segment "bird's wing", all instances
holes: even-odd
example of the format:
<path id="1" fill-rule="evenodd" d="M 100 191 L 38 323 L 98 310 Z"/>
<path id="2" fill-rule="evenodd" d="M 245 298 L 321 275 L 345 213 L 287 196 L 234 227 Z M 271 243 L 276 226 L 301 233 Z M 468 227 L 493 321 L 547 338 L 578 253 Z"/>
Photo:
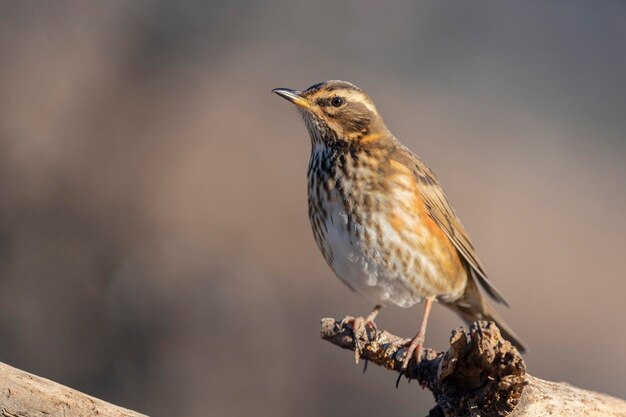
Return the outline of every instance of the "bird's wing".
<path id="1" fill-rule="evenodd" d="M 430 216 L 443 231 L 469 265 L 472 274 L 491 297 L 496 301 L 508 306 L 507 302 L 498 290 L 488 279 L 483 266 L 478 257 L 466 231 L 447 199 L 436 177 L 428 167 L 414 154 L 408 148 L 400 146 L 392 157 L 413 172 L 419 184 L 420 192 Z"/>

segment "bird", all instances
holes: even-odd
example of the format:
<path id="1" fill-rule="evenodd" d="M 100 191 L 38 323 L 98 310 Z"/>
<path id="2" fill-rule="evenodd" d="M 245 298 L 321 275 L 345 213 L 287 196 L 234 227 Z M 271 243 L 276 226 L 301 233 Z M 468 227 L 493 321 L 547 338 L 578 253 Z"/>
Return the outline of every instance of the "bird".
<path id="1" fill-rule="evenodd" d="M 277 87 L 271 91 L 294 104 L 303 118 L 311 140 L 311 152 L 307 172 L 308 194 L 308 213 L 315 241 L 324 258 L 337 277 L 349 288 L 376 305 L 366 318 L 355 319 L 355 331 L 372 324 L 382 308 L 391 305 L 407 308 L 423 301 L 424 307 L 422 320 L 417 333 L 408 343 L 398 382 L 413 355 L 419 363 L 432 304 L 436 301 L 453 310 L 468 324 L 478 320 L 495 321 L 504 337 L 523 353 L 527 346 L 504 321 L 486 297 L 507 306 L 507 302 L 490 280 L 465 229 L 445 195 L 439 181 L 430 168 L 391 133 L 370 97 L 364 90 L 349 82 L 338 80 L 331 80 L 315 84 L 303 91 Z"/>

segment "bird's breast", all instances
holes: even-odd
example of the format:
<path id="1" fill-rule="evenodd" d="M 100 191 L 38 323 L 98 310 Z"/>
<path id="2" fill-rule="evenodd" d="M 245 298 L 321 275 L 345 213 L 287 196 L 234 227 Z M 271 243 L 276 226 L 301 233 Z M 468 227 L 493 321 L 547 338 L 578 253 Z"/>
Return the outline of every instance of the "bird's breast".
<path id="1" fill-rule="evenodd" d="M 427 296 L 438 295 L 449 298 L 459 297 L 465 285 L 466 276 L 456 251 L 450 242 L 424 211 L 424 206 L 414 179 L 391 167 L 380 167 L 380 156 L 347 152 L 334 153 L 321 149 L 316 153 L 314 148 L 309 167 L 308 180 L 309 214 L 316 242 L 324 257 L 339 278 L 352 289 L 376 303 L 410 306 Z"/>

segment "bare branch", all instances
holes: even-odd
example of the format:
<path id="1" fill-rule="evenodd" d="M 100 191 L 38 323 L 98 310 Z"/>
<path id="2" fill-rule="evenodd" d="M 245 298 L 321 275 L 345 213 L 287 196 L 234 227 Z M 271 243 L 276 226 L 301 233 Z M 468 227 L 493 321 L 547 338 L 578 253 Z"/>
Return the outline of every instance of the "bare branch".
<path id="1" fill-rule="evenodd" d="M 147 417 L 142 414 L 116 406 L 67 387 L 52 381 L 17 369 L 0 362 L 0 417 L 85 417 L 95 416 L 102 417 Z"/>
<path id="2" fill-rule="evenodd" d="M 450 341 L 450 348 L 445 352 L 436 352 L 430 349 L 424 350 L 419 364 L 413 358 L 409 363 L 406 376 L 417 381 L 432 392 L 437 404 L 431 411 L 430 416 L 487 416 L 536 417 L 549 415 L 570 416 L 626 416 L 626 401 L 598 393 L 580 389 L 565 383 L 556 383 L 542 380 L 528 375 L 523 359 L 514 346 L 502 338 L 496 325 L 491 322 L 479 322 L 472 325 L 467 334 L 462 327 L 453 331 Z M 379 332 L 369 327 L 358 341 L 361 349 L 360 357 L 377 365 L 399 372 L 406 349 L 406 340 L 385 331 Z M 322 320 L 321 338 L 345 349 L 355 351 L 357 338 L 354 333 L 352 316 L 339 321 L 327 318 Z"/>

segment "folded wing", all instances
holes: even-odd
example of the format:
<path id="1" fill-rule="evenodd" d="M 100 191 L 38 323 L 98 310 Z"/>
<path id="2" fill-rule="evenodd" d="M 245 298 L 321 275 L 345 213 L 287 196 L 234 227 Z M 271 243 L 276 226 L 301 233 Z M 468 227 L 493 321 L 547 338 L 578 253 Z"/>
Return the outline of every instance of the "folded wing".
<path id="1" fill-rule="evenodd" d="M 403 146 L 399 146 L 393 158 L 411 170 L 419 183 L 419 188 L 429 213 L 432 218 L 451 241 L 470 267 L 470 272 L 474 278 L 495 301 L 508 306 L 507 302 L 498 290 L 489 280 L 463 225 L 458 218 L 444 194 L 439 182 L 432 172 L 420 159 L 407 148 Z"/>

